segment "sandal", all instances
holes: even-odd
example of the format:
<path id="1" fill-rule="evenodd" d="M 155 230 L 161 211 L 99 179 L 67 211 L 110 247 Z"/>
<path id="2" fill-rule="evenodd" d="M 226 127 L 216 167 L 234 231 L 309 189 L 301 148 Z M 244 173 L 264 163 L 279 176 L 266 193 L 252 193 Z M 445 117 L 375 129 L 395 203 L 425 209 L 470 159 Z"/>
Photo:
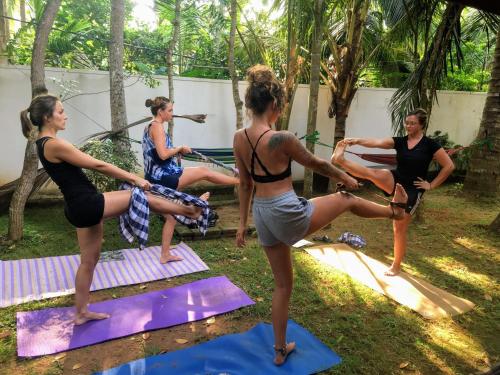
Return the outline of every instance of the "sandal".
<path id="1" fill-rule="evenodd" d="M 327 243 L 333 243 L 333 241 L 328 235 L 324 235 L 322 236 L 318 236 L 311 238 L 315 241 L 317 241 Z"/>
<path id="2" fill-rule="evenodd" d="M 276 361 L 274 361 L 274 362 L 276 366 L 280 366 L 284 364 L 286 361 L 289 354 L 294 351 L 295 347 L 295 343 L 293 342 L 291 343 L 285 344 L 284 346 L 280 348 L 275 348 L 277 347 L 273 345 L 273 348 L 276 354 L 278 353 L 283 357 L 283 361 L 280 363 L 276 363 Z M 292 345 L 293 343 L 293 347 L 288 351 L 287 349 L 288 345 Z"/>
<path id="3" fill-rule="evenodd" d="M 392 210 L 392 214 L 390 217 L 390 219 L 396 219 L 395 209 L 394 208 L 396 207 L 401 208 L 406 210 L 407 206 L 408 206 L 407 203 L 389 201 L 390 206 Z"/>

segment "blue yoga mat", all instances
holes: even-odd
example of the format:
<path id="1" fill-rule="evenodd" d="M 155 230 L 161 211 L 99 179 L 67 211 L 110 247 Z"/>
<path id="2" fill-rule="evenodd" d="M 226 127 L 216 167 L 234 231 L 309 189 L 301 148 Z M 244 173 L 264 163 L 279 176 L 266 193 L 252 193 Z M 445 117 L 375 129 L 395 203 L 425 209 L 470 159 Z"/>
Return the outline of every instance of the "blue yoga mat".
<path id="1" fill-rule="evenodd" d="M 178 375 L 211 374 L 251 375 L 260 374 L 313 374 L 327 369 L 341 362 L 341 358 L 308 331 L 293 321 L 288 320 L 287 340 L 297 342 L 297 349 L 289 355 L 286 363 L 279 367 L 273 364 L 274 353 L 273 346 L 273 333 L 271 324 L 260 323 L 249 331 L 238 334 L 225 335 L 210 341 L 185 349 L 133 361 L 97 374 L 106 375 L 146 375 L 174 374 Z"/>

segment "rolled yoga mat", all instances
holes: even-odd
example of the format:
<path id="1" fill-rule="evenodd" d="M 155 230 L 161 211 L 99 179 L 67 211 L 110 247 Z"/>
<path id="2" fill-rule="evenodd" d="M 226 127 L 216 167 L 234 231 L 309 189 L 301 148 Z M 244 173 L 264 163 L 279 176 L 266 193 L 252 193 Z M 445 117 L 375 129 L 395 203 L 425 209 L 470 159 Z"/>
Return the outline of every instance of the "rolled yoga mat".
<path id="1" fill-rule="evenodd" d="M 104 320 L 94 321 L 78 326 L 73 325 L 74 307 L 52 308 L 37 311 L 17 312 L 17 341 L 18 357 L 29 357 L 45 355 L 82 347 L 146 331 L 163 328 L 203 319 L 237 309 L 254 303 L 241 289 L 236 286 L 225 276 L 220 276 L 197 281 L 177 287 L 91 304 L 89 308 L 96 312 L 105 312 L 111 314 L 110 318 Z"/>
<path id="2" fill-rule="evenodd" d="M 230 374 L 247 375 L 264 374 L 268 375 L 279 374 L 286 374 L 303 375 L 316 373 L 327 369 L 340 363 L 342 359 L 308 331 L 293 321 L 289 320 L 287 330 L 287 340 L 296 342 L 297 346 L 296 350 L 290 353 L 284 365 L 278 367 L 273 364 L 274 354 L 273 346 L 274 342 L 272 327 L 270 324 L 260 323 L 247 332 L 222 336 L 213 340 L 185 349 L 133 361 L 94 375 L 156 375 L 171 374 L 182 375 L 205 374 Z"/>
<path id="3" fill-rule="evenodd" d="M 5 307 L 31 301 L 65 295 L 73 294 L 76 271 L 80 263 L 80 255 L 62 256 L 7 261 L 0 261 L 0 307 Z M 147 282 L 207 270 L 208 267 L 191 248 L 184 243 L 180 243 L 172 250 L 172 254 L 182 256 L 184 261 L 172 262 L 163 265 L 159 263 L 160 247 L 156 246 L 146 248 L 141 251 L 137 249 L 127 249 L 110 252 L 103 252 L 102 256 L 108 253 L 120 253 L 122 260 L 115 260 L 101 261 L 97 264 L 92 285 L 91 291 Z"/>
<path id="4" fill-rule="evenodd" d="M 474 307 L 474 303 L 454 295 L 402 271 L 398 276 L 385 276 L 384 272 L 388 269 L 387 265 L 366 255 L 359 251 L 354 250 L 345 244 L 331 244 L 306 248 L 305 250 L 317 260 L 322 263 L 331 266 L 347 274 L 355 280 L 415 311 L 427 319 L 435 319 L 459 314 L 469 311 Z"/>

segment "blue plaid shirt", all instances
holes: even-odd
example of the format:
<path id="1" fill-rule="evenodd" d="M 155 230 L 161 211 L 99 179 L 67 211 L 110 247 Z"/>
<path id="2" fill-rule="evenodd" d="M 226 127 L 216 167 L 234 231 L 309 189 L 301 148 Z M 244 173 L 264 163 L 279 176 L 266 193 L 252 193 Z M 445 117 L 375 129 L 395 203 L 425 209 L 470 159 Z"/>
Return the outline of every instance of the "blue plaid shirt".
<path id="1" fill-rule="evenodd" d="M 123 190 L 132 190 L 132 192 L 129 209 L 119 217 L 119 229 L 121 234 L 125 240 L 131 243 L 137 238 L 141 251 L 145 247 L 148 239 L 149 221 L 149 204 L 145 193 L 142 189 L 133 186 L 127 183 L 123 183 L 119 188 Z M 153 184 L 150 192 L 178 204 L 192 205 L 203 208 L 200 216 L 196 219 L 191 218 L 179 215 L 173 215 L 178 222 L 185 225 L 196 224 L 200 232 L 205 235 L 209 225 L 209 216 L 211 211 L 208 202 L 197 197 L 174 190 L 157 184 Z"/>

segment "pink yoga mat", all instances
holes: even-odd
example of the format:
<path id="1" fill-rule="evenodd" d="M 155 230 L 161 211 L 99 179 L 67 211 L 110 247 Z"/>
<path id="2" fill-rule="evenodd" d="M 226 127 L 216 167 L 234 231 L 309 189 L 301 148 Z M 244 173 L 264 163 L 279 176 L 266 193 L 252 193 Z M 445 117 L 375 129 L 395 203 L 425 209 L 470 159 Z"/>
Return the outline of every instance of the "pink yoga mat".
<path id="1" fill-rule="evenodd" d="M 73 325 L 74 307 L 55 308 L 17 313 L 17 337 L 18 357 L 30 357 L 51 354 L 90 345 L 140 332 L 163 328 L 203 319 L 237 309 L 254 303 L 241 289 L 236 286 L 225 276 L 221 276 L 201 280 L 173 288 L 91 304 L 90 309 L 97 312 L 106 312 L 112 314 L 109 319 L 94 321 L 78 326 Z"/>

